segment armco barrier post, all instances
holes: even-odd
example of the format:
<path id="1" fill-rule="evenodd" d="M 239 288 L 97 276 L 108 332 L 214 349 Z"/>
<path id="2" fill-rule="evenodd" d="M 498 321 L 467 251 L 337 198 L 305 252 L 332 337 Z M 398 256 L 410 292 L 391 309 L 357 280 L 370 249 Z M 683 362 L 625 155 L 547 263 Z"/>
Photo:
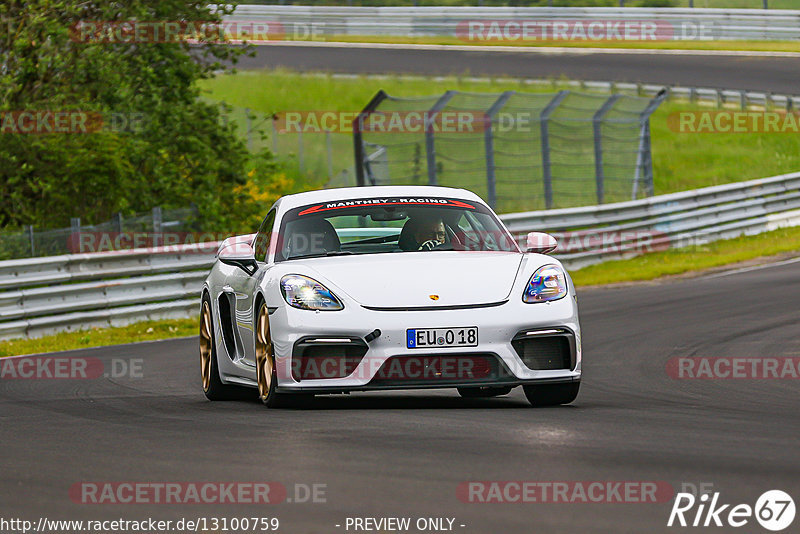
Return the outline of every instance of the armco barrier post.
<path id="1" fill-rule="evenodd" d="M 553 203 L 551 167 L 548 122 L 551 115 L 562 101 L 571 93 L 567 90 L 562 90 L 554 97 L 540 113 L 540 131 L 542 159 L 542 169 L 544 188 L 545 205 L 546 209 L 550 209 Z"/>

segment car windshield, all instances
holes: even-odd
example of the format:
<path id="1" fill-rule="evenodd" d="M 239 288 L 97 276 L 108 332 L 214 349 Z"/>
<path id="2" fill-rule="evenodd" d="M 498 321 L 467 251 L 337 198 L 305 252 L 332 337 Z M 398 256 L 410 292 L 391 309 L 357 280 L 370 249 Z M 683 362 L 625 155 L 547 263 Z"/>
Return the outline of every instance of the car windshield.
<path id="1" fill-rule="evenodd" d="M 429 252 L 445 250 L 470 251 L 510 251 L 519 252 L 519 248 L 491 211 L 481 203 L 441 197 L 392 197 L 345 200 L 314 204 L 290 210 L 283 218 L 277 250 L 277 261 L 300 258 L 329 256 L 411 252 Z"/>

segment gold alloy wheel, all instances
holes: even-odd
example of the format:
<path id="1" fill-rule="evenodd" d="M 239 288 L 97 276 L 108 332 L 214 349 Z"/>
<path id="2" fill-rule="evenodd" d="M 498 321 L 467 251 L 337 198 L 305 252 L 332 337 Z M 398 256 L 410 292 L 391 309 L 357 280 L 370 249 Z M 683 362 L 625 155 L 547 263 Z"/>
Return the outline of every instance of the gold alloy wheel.
<path id="1" fill-rule="evenodd" d="M 264 401 L 268 398 L 272 384 L 273 376 L 273 348 L 269 328 L 268 310 L 266 304 L 262 303 L 258 315 L 255 345 L 256 351 L 256 363 L 258 390 L 260 399 Z"/>
<path id="2" fill-rule="evenodd" d="M 211 384 L 212 362 L 212 322 L 209 302 L 204 300 L 202 306 L 200 329 L 200 345 L 201 373 L 203 390 L 207 392 Z"/>

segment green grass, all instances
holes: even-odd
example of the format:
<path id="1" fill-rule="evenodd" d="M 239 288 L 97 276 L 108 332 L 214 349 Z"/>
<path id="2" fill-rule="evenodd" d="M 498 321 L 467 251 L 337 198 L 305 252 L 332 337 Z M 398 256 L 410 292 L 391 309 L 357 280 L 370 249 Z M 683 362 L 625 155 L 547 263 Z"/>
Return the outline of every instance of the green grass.
<path id="1" fill-rule="evenodd" d="M 199 327 L 198 318 L 138 322 L 124 327 L 104 328 L 66 332 L 34 339 L 19 339 L 0 342 L 0 357 L 61 351 L 93 347 L 172 338 L 196 335 Z"/>
<path id="2" fill-rule="evenodd" d="M 710 269 L 755 259 L 800 251 L 800 227 L 791 227 L 768 232 L 754 236 L 745 236 L 733 239 L 717 241 L 698 247 L 690 247 L 653 253 L 625 260 L 611 261 L 586 267 L 570 273 L 576 286 L 593 286 L 636 281 L 654 280 L 660 277 Z"/>
<path id="3" fill-rule="evenodd" d="M 498 93 L 507 90 L 530 92 L 551 92 L 562 88 L 575 89 L 555 82 L 553 86 L 523 83 L 516 79 L 496 78 L 486 81 L 470 80 L 466 76 L 437 79 L 412 78 L 395 76 L 342 78 L 329 75 L 313 75 L 280 70 L 276 71 L 246 71 L 205 81 L 201 85 L 212 99 L 224 101 L 234 106 L 251 108 L 263 116 L 282 111 L 328 110 L 335 111 L 359 111 L 380 88 L 395 96 L 424 96 L 439 95 L 450 88 L 466 92 Z M 663 194 L 797 171 L 800 167 L 800 134 L 753 133 L 723 134 L 716 133 L 696 134 L 675 132 L 667 125 L 670 113 L 687 110 L 709 110 L 713 108 L 678 100 L 665 102 L 651 118 L 655 194 Z M 327 174 L 325 138 L 324 134 L 304 134 L 304 151 L 307 173 Z M 352 138 L 350 134 L 332 134 L 334 167 L 336 171 L 353 166 Z M 297 153 L 297 135 L 279 134 L 277 140 L 280 154 Z"/>

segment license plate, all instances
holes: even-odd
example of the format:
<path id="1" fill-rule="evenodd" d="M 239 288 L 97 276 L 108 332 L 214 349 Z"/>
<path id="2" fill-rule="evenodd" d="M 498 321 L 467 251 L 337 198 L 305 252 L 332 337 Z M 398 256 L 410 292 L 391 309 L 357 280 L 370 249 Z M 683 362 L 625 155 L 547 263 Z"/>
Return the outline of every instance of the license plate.
<path id="1" fill-rule="evenodd" d="M 478 327 L 458 327 L 456 328 L 439 328 L 417 329 L 407 329 L 407 345 L 408 349 L 421 348 L 467 347 L 473 347 L 478 345 Z"/>

